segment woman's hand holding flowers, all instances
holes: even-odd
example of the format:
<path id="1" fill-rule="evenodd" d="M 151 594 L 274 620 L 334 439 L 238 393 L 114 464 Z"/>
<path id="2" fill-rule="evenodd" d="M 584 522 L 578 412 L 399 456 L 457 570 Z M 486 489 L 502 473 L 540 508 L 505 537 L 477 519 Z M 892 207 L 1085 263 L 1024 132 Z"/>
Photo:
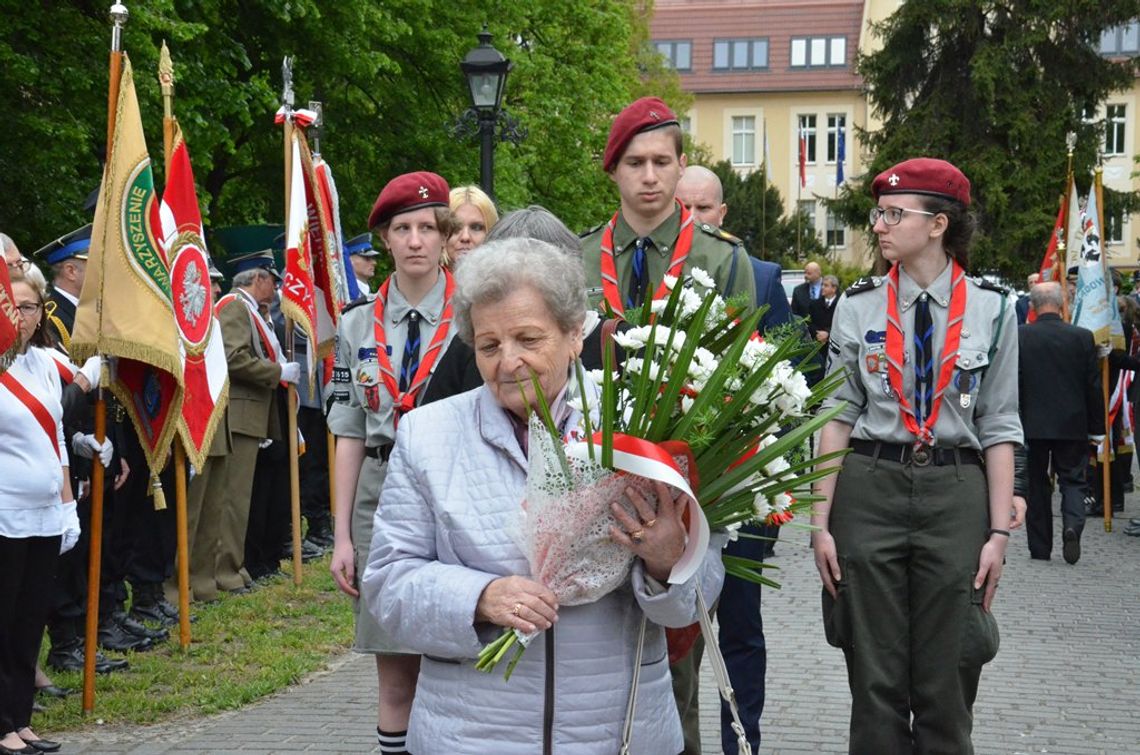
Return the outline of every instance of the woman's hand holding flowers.
<path id="1" fill-rule="evenodd" d="M 486 622 L 521 631 L 526 634 L 548 629 L 557 621 L 558 602 L 553 592 L 537 581 L 522 576 L 510 576 L 496 579 L 486 586 L 477 603 L 475 617 L 476 622 Z"/>
<path id="2" fill-rule="evenodd" d="M 666 582 L 674 566 L 684 553 L 686 532 L 682 517 L 686 507 L 686 495 L 678 493 L 680 499 L 675 499 L 671 488 L 656 480 L 654 487 L 658 503 L 654 507 L 635 489 L 627 487 L 626 494 L 637 513 L 637 517 L 631 516 L 625 508 L 616 502 L 611 505 L 611 510 L 620 527 L 611 527 L 611 535 L 616 542 L 629 549 L 644 562 L 647 575 L 662 583 Z"/>

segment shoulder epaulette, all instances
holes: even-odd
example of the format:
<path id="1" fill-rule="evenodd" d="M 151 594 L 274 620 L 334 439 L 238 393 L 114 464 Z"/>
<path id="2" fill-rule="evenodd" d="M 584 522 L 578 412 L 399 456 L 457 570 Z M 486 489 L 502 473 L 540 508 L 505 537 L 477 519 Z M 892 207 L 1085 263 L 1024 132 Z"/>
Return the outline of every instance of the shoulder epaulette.
<path id="1" fill-rule="evenodd" d="M 859 279 L 846 289 L 846 295 L 851 296 L 872 290 L 881 286 L 884 279 L 880 276 L 867 276 Z"/>
<path id="2" fill-rule="evenodd" d="M 362 294 L 351 302 L 345 305 L 341 312 L 342 315 L 347 313 L 352 310 L 369 303 L 375 298 L 368 294 Z"/>
<path id="3" fill-rule="evenodd" d="M 996 292 L 1003 296 L 1008 296 L 1010 292 L 1008 288 L 992 282 L 980 276 L 968 276 L 969 280 L 979 287 L 988 290 Z"/>
<path id="4" fill-rule="evenodd" d="M 603 222 L 580 233 L 578 238 L 585 238 L 592 235 L 602 229 L 607 223 Z"/>
<path id="5" fill-rule="evenodd" d="M 719 227 L 706 223 L 697 222 L 693 224 L 708 235 L 736 246 L 743 246 L 743 241 Z"/>

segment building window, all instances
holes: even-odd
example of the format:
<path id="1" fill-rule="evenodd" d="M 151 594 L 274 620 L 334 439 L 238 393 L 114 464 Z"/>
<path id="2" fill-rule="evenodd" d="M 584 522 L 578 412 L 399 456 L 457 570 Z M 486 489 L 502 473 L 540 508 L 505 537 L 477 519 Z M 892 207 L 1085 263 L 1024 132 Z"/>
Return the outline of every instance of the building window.
<path id="1" fill-rule="evenodd" d="M 1106 207 L 1104 215 L 1105 219 L 1104 242 L 1107 245 L 1116 245 L 1124 243 L 1124 213 L 1122 209 L 1118 210 Z"/>
<path id="2" fill-rule="evenodd" d="M 832 37 L 818 37 L 796 38 L 791 39 L 791 67 L 796 68 L 819 67 L 846 67 L 846 38 L 841 36 Z"/>
<path id="3" fill-rule="evenodd" d="M 655 41 L 655 46 L 657 50 L 668 62 L 673 69 L 680 71 L 691 71 L 691 57 L 692 45 L 691 41 Z"/>
<path id="4" fill-rule="evenodd" d="M 756 133 L 754 116 L 732 116 L 732 165 L 755 165 L 755 141 Z"/>
<path id="5" fill-rule="evenodd" d="M 813 198 L 808 200 L 799 200 L 797 203 L 797 211 L 801 218 L 800 222 L 802 223 L 801 231 L 802 235 L 815 234 L 815 223 L 816 203 Z"/>
<path id="6" fill-rule="evenodd" d="M 826 245 L 830 248 L 842 248 L 846 246 L 845 235 L 846 229 L 841 220 L 830 209 L 827 214 Z"/>
<path id="7" fill-rule="evenodd" d="M 813 113 L 812 115 L 802 115 L 798 116 L 798 123 L 799 133 L 796 138 L 802 137 L 806 145 L 805 163 L 810 164 L 815 164 L 816 160 L 816 133 L 817 117 Z M 797 161 L 798 159 L 798 145 L 797 147 Z"/>
<path id="8" fill-rule="evenodd" d="M 829 114 L 827 117 L 828 122 L 827 127 L 827 156 L 826 163 L 833 164 L 837 162 L 839 153 L 839 142 L 840 138 L 846 139 L 846 126 L 844 114 Z M 846 154 L 845 148 L 842 153 Z"/>
<path id="9" fill-rule="evenodd" d="M 1133 22 L 1105 30 L 1101 35 L 1100 51 L 1102 55 L 1134 55 L 1140 52 L 1140 21 Z"/>
<path id="10" fill-rule="evenodd" d="M 1122 155 L 1126 153 L 1125 138 L 1125 124 L 1126 106 L 1122 104 L 1107 105 L 1106 111 L 1104 155 Z"/>
<path id="11" fill-rule="evenodd" d="M 713 46 L 713 71 L 761 69 L 768 69 L 768 39 L 729 39 L 715 40 Z"/>

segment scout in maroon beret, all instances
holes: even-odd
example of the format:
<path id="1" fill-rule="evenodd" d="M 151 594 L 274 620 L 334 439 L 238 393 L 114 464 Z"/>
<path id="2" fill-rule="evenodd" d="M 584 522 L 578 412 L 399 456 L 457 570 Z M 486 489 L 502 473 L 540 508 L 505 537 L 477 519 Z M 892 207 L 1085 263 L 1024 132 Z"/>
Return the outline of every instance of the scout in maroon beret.
<path id="1" fill-rule="evenodd" d="M 880 173 L 873 181 L 872 192 L 876 199 L 885 194 L 919 194 L 944 197 L 955 200 L 968 207 L 970 203 L 970 182 L 959 169 L 947 161 L 931 158 L 914 158 L 902 162 Z"/>
<path id="2" fill-rule="evenodd" d="M 445 179 L 434 173 L 425 170 L 401 175 L 391 180 L 380 192 L 369 216 L 368 227 L 375 228 L 399 213 L 426 207 L 448 207 L 450 189 Z"/>
<path id="3" fill-rule="evenodd" d="M 603 159 L 603 168 L 607 173 L 613 169 L 631 140 L 638 134 L 668 126 L 679 126 L 679 122 L 675 114 L 659 97 L 643 97 L 630 104 L 615 118 L 609 134 Z"/>

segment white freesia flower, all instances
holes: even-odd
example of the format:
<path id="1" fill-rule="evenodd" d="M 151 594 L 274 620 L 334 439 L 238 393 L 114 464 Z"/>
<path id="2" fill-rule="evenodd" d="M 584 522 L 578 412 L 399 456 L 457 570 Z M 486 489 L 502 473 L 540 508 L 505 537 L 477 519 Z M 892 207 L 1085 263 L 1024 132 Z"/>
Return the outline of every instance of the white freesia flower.
<path id="1" fill-rule="evenodd" d="M 594 369 L 585 371 L 586 378 L 598 386 L 602 386 L 605 378 L 605 374 L 603 370 L 599 369 Z M 615 370 L 614 377 L 616 381 L 619 376 Z"/>
<path id="2" fill-rule="evenodd" d="M 690 275 L 693 281 L 707 289 L 711 289 L 715 287 L 715 282 L 711 275 L 702 269 L 694 267 L 690 270 Z"/>
<path id="3" fill-rule="evenodd" d="M 778 511 L 785 511 L 792 505 L 793 501 L 792 497 L 785 492 L 780 492 L 774 496 L 772 503 L 774 508 Z"/>
<path id="4" fill-rule="evenodd" d="M 702 303 L 702 297 L 689 288 L 686 288 L 681 290 L 680 299 L 680 316 L 682 320 L 687 320 L 693 317 L 700 308 Z"/>
<path id="5" fill-rule="evenodd" d="M 666 288 L 671 291 L 675 286 L 678 280 L 677 276 L 672 276 L 667 274 L 663 276 L 663 281 Z"/>
<path id="6" fill-rule="evenodd" d="M 754 497 L 753 506 L 757 519 L 763 520 L 769 516 L 773 510 L 771 505 L 764 495 L 757 493 Z"/>
<path id="7" fill-rule="evenodd" d="M 650 304 L 650 310 L 652 314 L 660 315 L 666 310 L 668 303 L 668 298 L 654 299 Z"/>
<path id="8" fill-rule="evenodd" d="M 728 536 L 729 543 L 739 540 L 739 532 L 744 522 L 735 522 L 724 526 L 724 529 Z"/>
<path id="9" fill-rule="evenodd" d="M 790 465 L 783 456 L 777 456 L 765 466 L 765 472 L 771 477 L 778 477 L 791 467 Z"/>
<path id="10" fill-rule="evenodd" d="M 681 410 L 683 414 L 688 414 L 692 407 L 696 399 L 688 396 L 681 396 Z"/>
<path id="11" fill-rule="evenodd" d="M 749 371 L 753 371 L 766 362 L 772 355 L 775 351 L 775 347 L 762 340 L 757 339 L 750 340 L 746 343 L 740 359 L 740 364 Z"/>
<path id="12" fill-rule="evenodd" d="M 651 326 L 641 326 L 622 331 L 618 330 L 613 333 L 613 340 L 625 349 L 632 351 L 637 351 L 644 347 L 648 342 L 649 336 L 652 329 Z"/>

